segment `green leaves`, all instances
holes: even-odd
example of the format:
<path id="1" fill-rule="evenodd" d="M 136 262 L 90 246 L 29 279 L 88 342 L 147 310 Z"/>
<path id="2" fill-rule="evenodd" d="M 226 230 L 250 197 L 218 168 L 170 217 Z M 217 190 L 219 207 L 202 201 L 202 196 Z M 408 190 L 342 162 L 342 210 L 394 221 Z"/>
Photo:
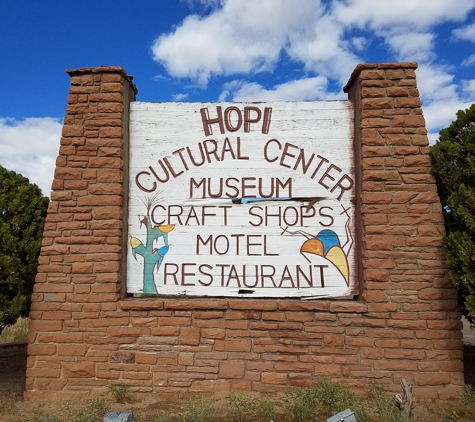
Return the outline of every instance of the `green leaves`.
<path id="1" fill-rule="evenodd" d="M 448 234 L 444 241 L 451 278 L 459 293 L 462 311 L 473 323 L 475 319 L 475 103 L 468 109 L 457 112 L 457 119 L 447 128 L 441 130 L 439 140 L 431 149 L 431 157 L 433 161 L 432 172 L 436 179 L 438 190 L 444 210 L 444 215 Z"/>
<path id="2" fill-rule="evenodd" d="M 0 332 L 7 325 L 15 322 L 19 315 L 27 313 L 35 278 L 44 225 L 49 199 L 43 196 L 39 186 L 29 183 L 28 179 L 19 174 L 0 166 Z"/>

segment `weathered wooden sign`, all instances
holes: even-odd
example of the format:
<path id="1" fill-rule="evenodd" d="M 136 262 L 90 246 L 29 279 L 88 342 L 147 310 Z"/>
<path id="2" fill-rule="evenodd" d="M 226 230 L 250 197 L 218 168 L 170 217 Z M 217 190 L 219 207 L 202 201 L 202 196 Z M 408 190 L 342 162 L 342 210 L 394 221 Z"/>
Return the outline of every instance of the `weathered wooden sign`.
<path id="1" fill-rule="evenodd" d="M 340 297 L 356 293 L 354 180 L 353 111 L 348 101 L 321 102 L 229 103 L 131 103 L 130 121 L 129 198 L 127 292 L 134 293 L 176 295 L 270 297 Z"/>

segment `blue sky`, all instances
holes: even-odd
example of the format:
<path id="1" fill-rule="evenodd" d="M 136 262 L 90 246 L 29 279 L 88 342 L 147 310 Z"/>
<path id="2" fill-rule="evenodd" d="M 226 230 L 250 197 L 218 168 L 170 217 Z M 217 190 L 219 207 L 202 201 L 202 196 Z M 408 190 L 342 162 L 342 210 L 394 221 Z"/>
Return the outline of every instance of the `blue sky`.
<path id="1" fill-rule="evenodd" d="M 0 164 L 23 174 L 49 194 L 70 81 L 65 69 L 106 65 L 122 66 L 132 76 L 139 90 L 137 101 L 265 101 L 345 99 L 342 89 L 356 64 L 366 62 L 417 61 L 420 67 L 416 72 L 431 144 L 437 139 L 438 130 L 454 121 L 456 111 L 475 102 L 475 0 L 258 0 L 95 0 L 41 0 L 7 0 L 0 4 Z"/>

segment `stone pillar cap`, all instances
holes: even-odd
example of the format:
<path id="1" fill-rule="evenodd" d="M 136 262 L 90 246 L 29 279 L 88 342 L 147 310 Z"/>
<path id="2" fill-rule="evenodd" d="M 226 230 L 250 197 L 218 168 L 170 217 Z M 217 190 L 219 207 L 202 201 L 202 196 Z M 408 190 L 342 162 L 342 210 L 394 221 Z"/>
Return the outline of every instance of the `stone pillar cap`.
<path id="1" fill-rule="evenodd" d="M 132 75 L 128 75 L 126 71 L 122 67 L 118 66 L 101 66 L 99 67 L 89 67 L 74 69 L 67 69 L 66 71 L 70 76 L 74 76 L 93 73 L 97 74 L 102 73 L 118 73 L 122 75 L 129 83 L 136 95 L 138 92 L 136 85 L 132 81 L 133 77 Z"/>
<path id="2" fill-rule="evenodd" d="M 358 76 L 362 70 L 371 69 L 397 69 L 402 68 L 415 69 L 419 66 L 417 62 L 388 62 L 384 63 L 368 63 L 358 64 L 353 71 L 347 83 L 343 88 L 344 93 L 348 93 L 352 84 L 353 84 Z"/>

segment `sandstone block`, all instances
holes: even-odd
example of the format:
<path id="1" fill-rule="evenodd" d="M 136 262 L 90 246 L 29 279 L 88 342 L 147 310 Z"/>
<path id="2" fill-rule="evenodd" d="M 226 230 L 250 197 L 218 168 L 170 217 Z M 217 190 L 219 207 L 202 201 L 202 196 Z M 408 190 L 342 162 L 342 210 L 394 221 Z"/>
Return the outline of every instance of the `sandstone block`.
<path id="1" fill-rule="evenodd" d="M 147 354 L 138 354 L 137 356 L 135 352 L 123 351 L 116 351 L 118 352 L 113 352 L 111 353 L 109 358 L 109 362 L 114 363 L 128 363 L 126 364 L 135 363 L 146 363 L 144 362 L 136 362 L 136 357 L 139 361 L 138 356 L 140 355 L 142 359 L 142 357 Z M 155 362 L 156 362 L 157 358 L 157 354 L 153 354 Z"/>
<path id="2" fill-rule="evenodd" d="M 432 374 L 422 374 L 418 373 L 420 374 L 415 374 L 415 384 L 419 386 L 434 386 L 439 385 L 450 384 L 451 378 L 449 374 L 438 373 Z"/>
<path id="3" fill-rule="evenodd" d="M 261 382 L 264 384 L 269 384 L 286 385 L 287 383 L 287 374 L 285 373 L 269 372 L 263 372 L 261 375 Z"/>
<path id="4" fill-rule="evenodd" d="M 91 377 L 95 375 L 95 366 L 93 363 L 83 362 L 62 362 L 62 371 L 65 376 L 72 378 L 84 378 Z"/>
<path id="5" fill-rule="evenodd" d="M 62 128 L 62 136 L 65 137 L 74 137 L 83 136 L 83 130 L 84 130 L 82 125 L 68 125 L 64 124 Z"/>
<path id="6" fill-rule="evenodd" d="M 195 346 L 200 344 L 200 329 L 195 327 L 182 327 L 180 330 L 180 344 L 185 345 L 195 345 Z"/>
<path id="7" fill-rule="evenodd" d="M 251 350 L 251 341 L 242 339 L 240 340 L 215 340 L 214 351 L 248 352 L 252 351 Z"/>
<path id="8" fill-rule="evenodd" d="M 225 378 L 240 379 L 244 377 L 245 369 L 244 362 L 225 361 L 221 361 L 219 364 L 219 372 L 218 374 L 220 378 Z"/>

